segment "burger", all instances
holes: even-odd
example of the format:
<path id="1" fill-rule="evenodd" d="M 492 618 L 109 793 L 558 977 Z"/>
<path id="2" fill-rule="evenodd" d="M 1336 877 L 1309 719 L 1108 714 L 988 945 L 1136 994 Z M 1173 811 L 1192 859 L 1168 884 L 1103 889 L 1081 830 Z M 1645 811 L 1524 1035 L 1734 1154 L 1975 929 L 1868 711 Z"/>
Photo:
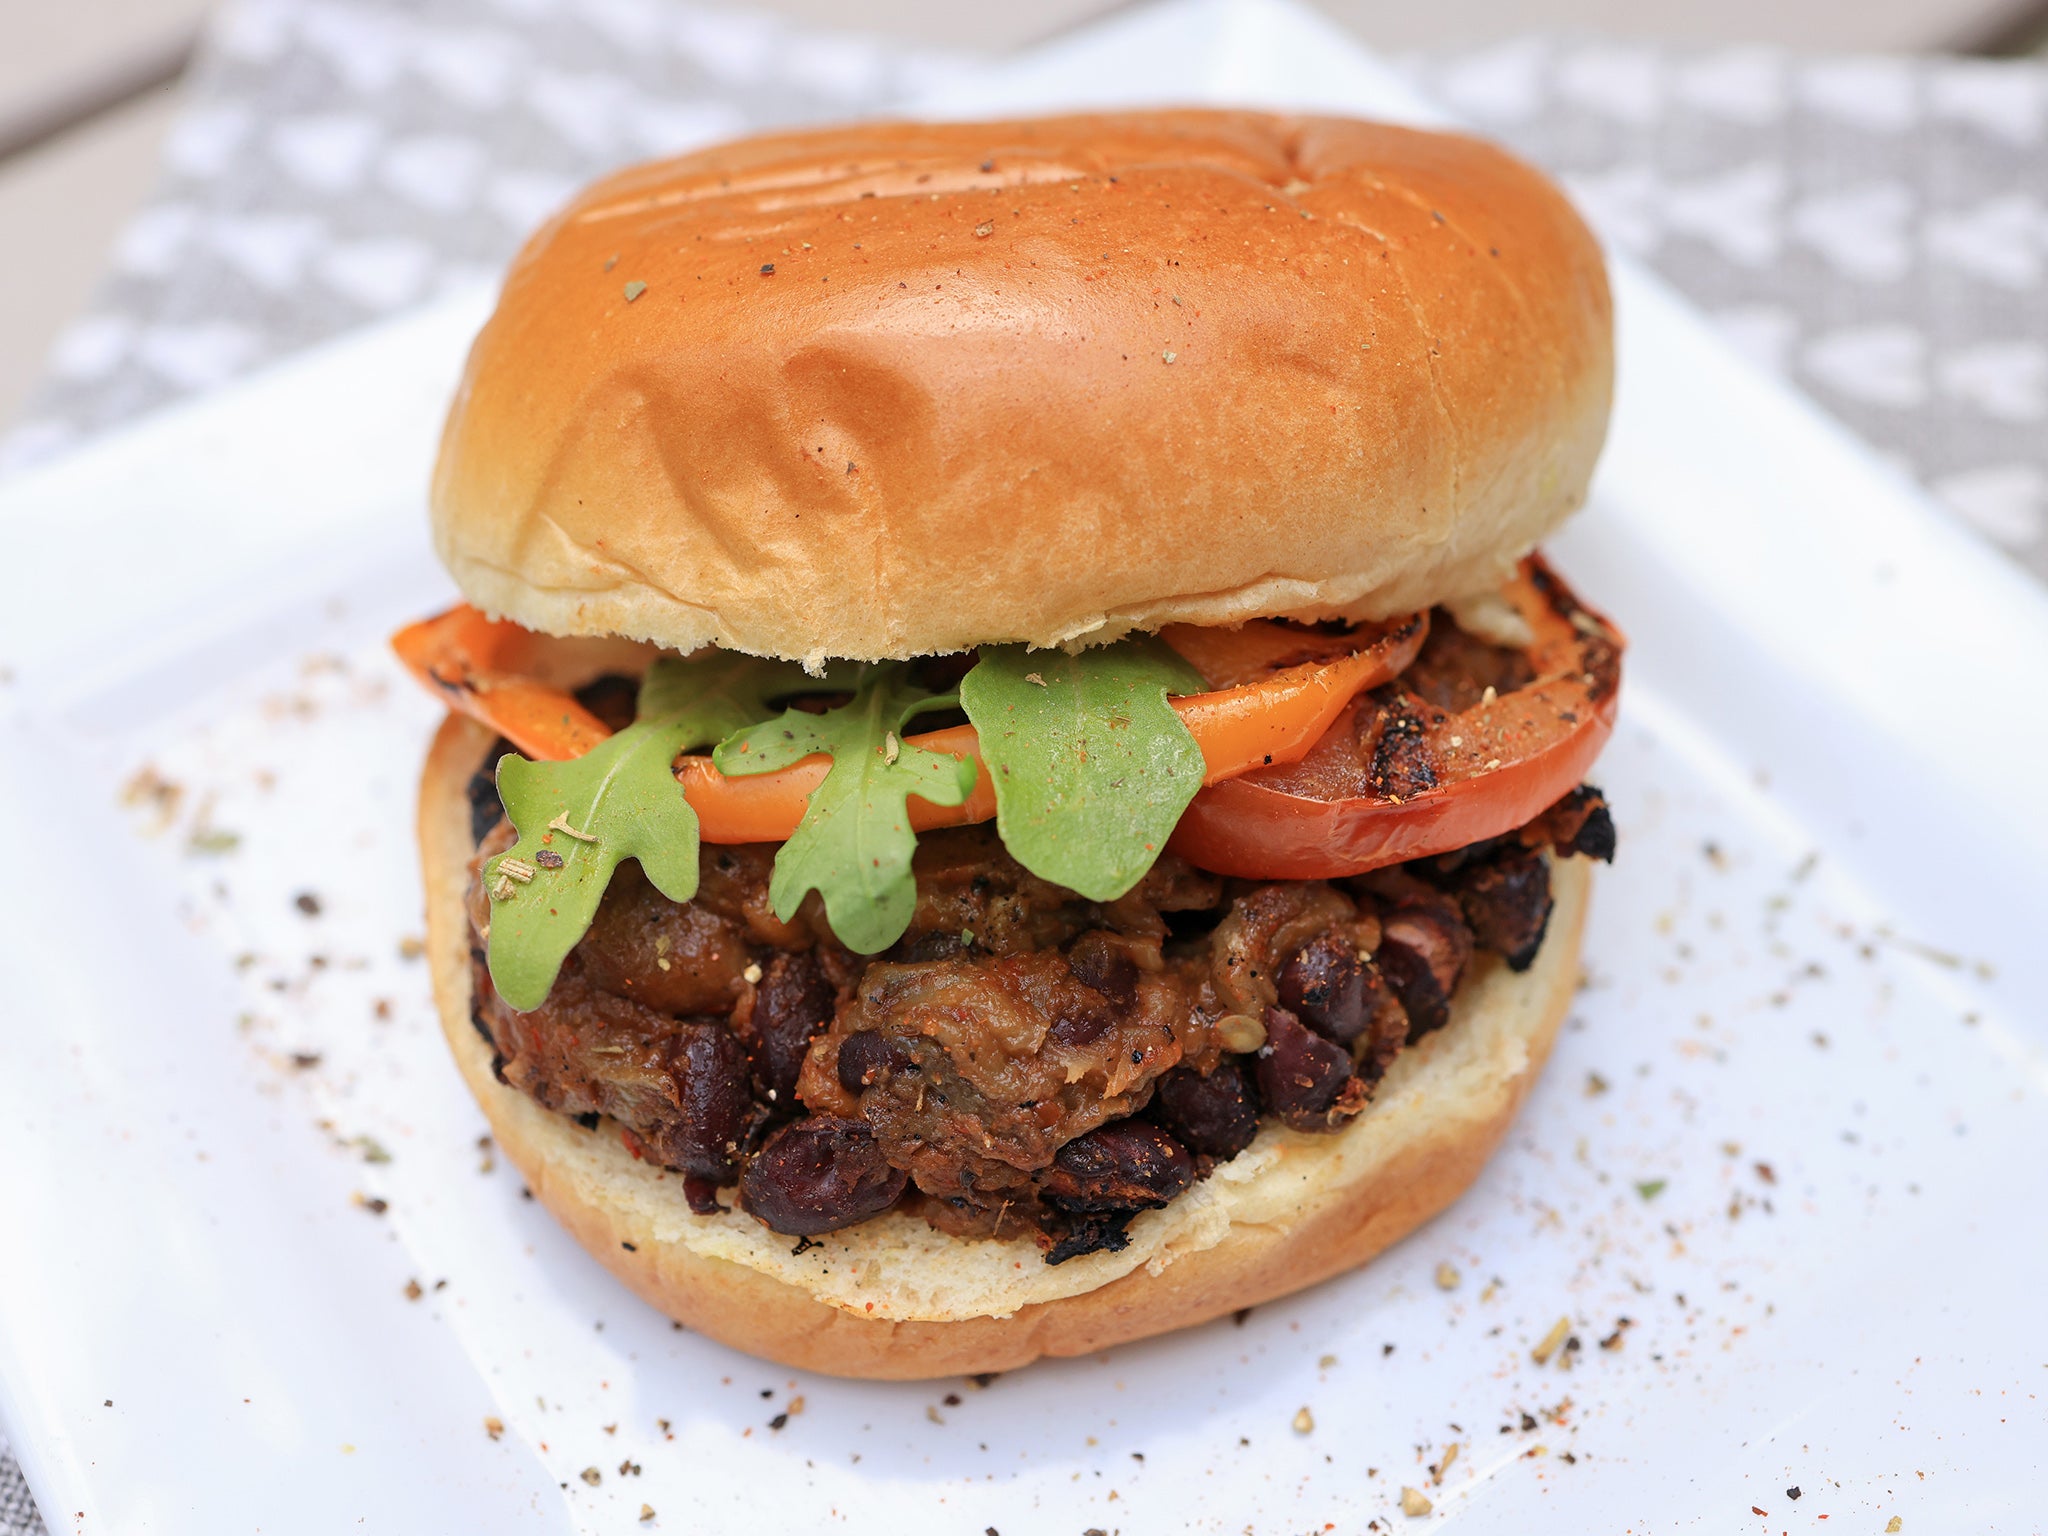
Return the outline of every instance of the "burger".
<path id="1" fill-rule="evenodd" d="M 433 982 L 454 1059 L 529 1189 L 611 1272 L 683 1325 L 755 1355 L 842 1376 L 909 1378 L 992 1371 L 1184 1328 L 1358 1266 L 1455 1200 L 1481 1170 L 1538 1073 L 1575 986 L 1591 862 L 1612 859 L 1613 822 L 1585 775 L 1614 722 L 1622 640 L 1535 552 L 1585 495 L 1611 404 L 1611 305 L 1597 246 L 1555 186 L 1475 140 L 1343 119 L 1169 110 L 972 124 L 885 123 L 755 138 L 624 171 L 589 188 L 526 245 L 467 361 L 431 484 L 435 545 L 467 601 L 398 635 L 399 656 L 450 708 L 426 764 L 419 814 Z"/>

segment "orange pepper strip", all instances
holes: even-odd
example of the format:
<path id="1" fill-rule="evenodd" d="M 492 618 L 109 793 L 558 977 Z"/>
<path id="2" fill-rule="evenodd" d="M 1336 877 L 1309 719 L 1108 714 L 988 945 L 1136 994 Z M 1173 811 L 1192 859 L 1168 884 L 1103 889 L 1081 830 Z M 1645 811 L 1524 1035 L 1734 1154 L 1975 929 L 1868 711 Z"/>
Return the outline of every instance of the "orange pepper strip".
<path id="1" fill-rule="evenodd" d="M 1268 765 L 1297 762 L 1327 730 L 1354 696 L 1399 674 L 1413 659 L 1427 634 L 1426 615 L 1390 628 L 1368 646 L 1325 663 L 1306 663 L 1242 686 L 1170 699 L 1203 753 L 1206 784 L 1214 784 Z M 523 680 L 510 671 L 526 649 L 546 638 L 463 606 L 399 632 L 392 644 L 409 669 L 450 706 L 503 734 L 532 759 L 556 761 L 579 755 L 607 737 L 609 731 L 566 692 Z M 821 753 L 771 773 L 727 777 L 705 756 L 684 756 L 676 772 L 708 843 L 780 842 L 793 835 L 831 760 Z M 983 768 L 968 799 L 958 807 L 939 807 L 911 797 L 912 826 L 920 830 L 991 820 L 996 808 L 990 775 Z M 978 760 L 978 734 L 970 724 L 909 736 L 905 744 Z"/>
<path id="2" fill-rule="evenodd" d="M 1296 666 L 1253 685 L 1170 699 L 1204 754 L 1206 784 L 1214 784 L 1270 764 L 1297 762 L 1328 729 L 1354 695 L 1390 679 L 1410 663 L 1426 635 L 1426 621 L 1330 664 Z M 830 757 L 820 754 L 770 774 L 727 777 L 705 756 L 685 756 L 677 769 L 687 798 L 699 815 L 702 839 L 713 844 L 784 841 L 795 833 L 810 797 L 830 769 Z M 918 831 L 991 820 L 997 811 L 992 781 L 984 766 L 969 797 L 957 807 L 938 807 L 913 796 L 909 802 L 911 824 Z M 973 725 L 958 725 L 906 738 L 906 745 L 978 759 L 978 736 Z"/>
<path id="3" fill-rule="evenodd" d="M 492 620 L 466 603 L 400 630 L 390 643 L 406 668 L 449 707 L 497 731 L 531 760 L 556 761 L 579 757 L 609 737 L 610 730 L 566 691 L 542 684 L 523 674 L 535 650 L 550 639 L 505 620 Z"/>

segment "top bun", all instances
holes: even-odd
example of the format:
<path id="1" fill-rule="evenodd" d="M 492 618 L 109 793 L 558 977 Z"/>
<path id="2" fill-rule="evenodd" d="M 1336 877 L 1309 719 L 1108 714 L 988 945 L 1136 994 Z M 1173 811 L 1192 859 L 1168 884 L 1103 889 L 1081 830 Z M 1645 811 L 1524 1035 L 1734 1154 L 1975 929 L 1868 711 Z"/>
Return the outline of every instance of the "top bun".
<path id="1" fill-rule="evenodd" d="M 437 549 L 473 603 L 550 634 L 621 634 L 687 652 L 705 644 L 804 661 L 899 658 L 992 642 L 1091 643 L 1181 620 L 1221 626 L 1263 616 L 1381 618 L 1487 589 L 1583 500 L 1606 424 L 1612 384 L 1611 305 L 1597 245 L 1555 186 L 1505 152 L 1470 139 L 1341 119 L 1174 110 L 978 124 L 885 123 L 749 139 L 619 173 L 589 189 L 528 243 L 472 352 L 446 427 L 432 492 Z"/>

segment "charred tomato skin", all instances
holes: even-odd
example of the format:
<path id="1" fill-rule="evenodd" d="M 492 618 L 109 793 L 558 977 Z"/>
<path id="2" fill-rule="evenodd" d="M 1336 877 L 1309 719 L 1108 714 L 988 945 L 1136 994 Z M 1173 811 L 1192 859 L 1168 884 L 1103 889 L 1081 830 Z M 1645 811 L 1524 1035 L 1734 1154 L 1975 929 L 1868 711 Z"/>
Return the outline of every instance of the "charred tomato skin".
<path id="1" fill-rule="evenodd" d="M 1301 763 L 1259 770 L 1207 786 L 1192 801 L 1167 846 L 1195 865 L 1221 874 L 1258 879 L 1331 879 L 1434 856 L 1516 830 L 1572 791 L 1606 743 L 1617 716 L 1623 638 L 1610 622 L 1583 605 L 1539 557 L 1530 556 L 1502 593 L 1529 623 L 1535 637 L 1519 666 L 1472 702 L 1444 679 L 1429 680 L 1430 649 L 1426 645 L 1413 670 L 1356 701 Z M 1356 758 L 1350 782 L 1337 787 L 1310 767 L 1339 748 Z M 1599 847 L 1598 827 L 1588 841 Z"/>

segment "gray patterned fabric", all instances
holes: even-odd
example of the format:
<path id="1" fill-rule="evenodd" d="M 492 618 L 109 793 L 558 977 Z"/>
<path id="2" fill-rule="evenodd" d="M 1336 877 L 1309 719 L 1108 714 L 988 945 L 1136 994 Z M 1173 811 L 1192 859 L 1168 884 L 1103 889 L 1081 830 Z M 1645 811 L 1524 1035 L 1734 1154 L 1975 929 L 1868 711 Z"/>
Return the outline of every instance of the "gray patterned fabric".
<path id="1" fill-rule="evenodd" d="M 502 266 L 525 233 L 597 172 L 762 127 L 868 114 L 915 91 L 950 60 L 860 36 L 802 32 L 773 17 L 648 0 L 226 0 L 193 72 L 190 106 L 168 142 L 163 186 L 122 235 L 95 310 L 58 342 L 46 388 L 6 450 L 13 461 L 36 458 L 175 397 L 219 384 L 308 344 L 409 306 Z"/>
<path id="2" fill-rule="evenodd" d="M 499 268 L 529 228 L 581 181 L 612 166 L 761 126 L 854 116 L 883 108 L 961 61 L 861 37 L 800 31 L 777 19 L 662 0 L 229 0 L 203 52 L 158 195 L 126 231 L 95 309 L 60 341 L 40 398 L 0 452 L 0 462 L 28 463 L 138 414 Z M 2034 64 L 1792 56 L 1770 50 L 1691 52 L 1532 38 L 1481 51 L 1403 60 L 1421 84 L 1471 121 L 1562 176 L 1611 241 L 1642 256 L 1697 302 L 1741 348 L 1811 392 L 1991 540 L 2048 579 L 2048 70 Z M 0 1446 L 0 1536 L 43 1531 L 13 1463 Z"/>
<path id="3" fill-rule="evenodd" d="M 5 1437 L 0 1437 L 0 1536 L 47 1536 L 46 1530 L 27 1487 L 11 1455 Z"/>
<path id="4" fill-rule="evenodd" d="M 1526 40 L 1474 54 L 1409 61 L 1421 84 L 1476 126 L 1558 173 L 1611 242 L 1642 257 L 1690 297 L 1749 356 L 1809 392 L 1987 537 L 2048 579 L 2048 69 L 2031 62 L 1798 57 L 1763 49 L 1688 54 L 1606 43 Z"/>

